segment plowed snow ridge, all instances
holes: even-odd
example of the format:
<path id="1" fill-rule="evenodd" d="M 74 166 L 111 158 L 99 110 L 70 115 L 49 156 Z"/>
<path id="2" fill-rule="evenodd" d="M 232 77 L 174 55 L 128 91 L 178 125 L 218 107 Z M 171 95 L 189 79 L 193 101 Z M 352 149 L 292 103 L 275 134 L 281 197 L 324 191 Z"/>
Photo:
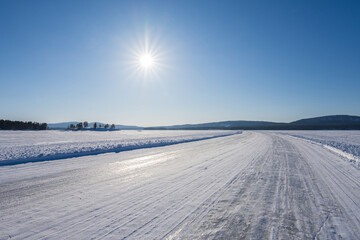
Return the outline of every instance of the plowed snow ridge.
<path id="1" fill-rule="evenodd" d="M 345 131 L 326 131 L 322 130 L 320 131 L 281 131 L 281 133 L 296 137 L 301 138 L 320 144 L 324 147 L 346 158 L 351 162 L 357 167 L 360 168 L 360 131 L 356 130 L 350 131 L 349 130 Z"/>
<path id="2" fill-rule="evenodd" d="M 85 131 L 0 131 L 0 166 L 17 164 L 31 162 L 54 160 L 113 152 L 117 152 L 145 148 L 156 147 L 201 140 L 217 137 L 227 136 L 241 133 L 241 131 L 115 131 L 107 132 Z"/>

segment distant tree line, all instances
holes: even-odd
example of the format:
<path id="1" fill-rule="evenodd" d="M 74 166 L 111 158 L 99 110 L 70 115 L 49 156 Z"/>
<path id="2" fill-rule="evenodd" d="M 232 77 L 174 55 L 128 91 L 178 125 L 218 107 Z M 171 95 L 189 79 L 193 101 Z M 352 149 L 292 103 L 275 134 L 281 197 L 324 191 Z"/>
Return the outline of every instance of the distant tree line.
<path id="1" fill-rule="evenodd" d="M 29 122 L 18 121 L 4 120 L 1 119 L 0 122 L 0 129 L 7 130 L 46 130 L 47 128 L 47 123 Z"/>
<path id="2" fill-rule="evenodd" d="M 86 121 L 84 122 L 80 122 L 75 125 L 76 124 L 70 124 L 68 127 L 68 129 L 72 129 L 73 130 L 77 129 L 79 130 L 84 128 L 88 128 L 89 127 L 89 123 Z M 97 125 L 96 121 L 91 128 L 95 129 L 103 127 L 106 129 L 115 129 L 115 124 L 111 124 L 111 126 L 108 124 L 106 124 L 102 126 L 101 124 Z"/>

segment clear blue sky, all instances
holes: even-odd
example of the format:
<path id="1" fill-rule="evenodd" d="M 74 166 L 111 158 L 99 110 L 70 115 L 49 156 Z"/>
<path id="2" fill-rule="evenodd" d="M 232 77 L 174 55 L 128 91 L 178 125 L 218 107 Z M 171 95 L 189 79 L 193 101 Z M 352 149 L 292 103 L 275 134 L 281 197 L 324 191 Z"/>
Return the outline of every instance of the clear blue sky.
<path id="1" fill-rule="evenodd" d="M 231 120 L 254 120 L 291 121 L 301 118 L 332 114 L 343 114 L 360 115 L 360 1 L 169 1 L 13 1 L 1 0 L 0 8 L 0 119 L 25 120 L 45 122 L 80 121 L 98 121 L 122 124 L 133 124 L 146 126 Z M 151 70 L 156 74 L 141 74 L 141 70 L 134 68 L 135 51 L 139 53 L 147 36 L 150 47 L 156 49 L 158 65 Z"/>

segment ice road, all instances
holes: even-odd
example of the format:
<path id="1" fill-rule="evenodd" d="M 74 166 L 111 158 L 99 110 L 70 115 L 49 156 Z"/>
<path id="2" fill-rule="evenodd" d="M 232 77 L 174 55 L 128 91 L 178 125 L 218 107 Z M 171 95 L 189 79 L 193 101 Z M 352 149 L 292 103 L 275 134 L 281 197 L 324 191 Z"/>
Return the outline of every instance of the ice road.
<path id="1" fill-rule="evenodd" d="M 0 239 L 360 239 L 360 170 L 340 155 L 308 140 L 274 132 L 246 131 L 240 134 L 167 146 L 47 161 L 4 166 L 0 166 Z"/>

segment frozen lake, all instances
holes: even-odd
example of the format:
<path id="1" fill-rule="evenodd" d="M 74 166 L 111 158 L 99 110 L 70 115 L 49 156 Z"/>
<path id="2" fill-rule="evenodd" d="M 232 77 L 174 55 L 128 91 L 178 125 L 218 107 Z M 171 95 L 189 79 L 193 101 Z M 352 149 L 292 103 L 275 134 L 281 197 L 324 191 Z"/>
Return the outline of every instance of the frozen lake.
<path id="1" fill-rule="evenodd" d="M 107 152 L 65 158 L 0 166 L 0 239 L 360 239 L 360 170 L 342 154 L 342 150 L 335 152 L 325 147 L 321 139 L 359 146 L 358 136 L 360 131 L 348 131 L 345 135 L 354 137 L 345 138 L 342 132 L 333 131 L 325 132 L 245 131 L 241 133 L 222 131 L 169 131 L 117 132 L 123 136 L 110 133 L 68 132 L 54 131 L 55 135 L 48 131 L 41 132 L 1 131 L 0 136 L 1 149 L 9 151 L 23 151 L 24 147 L 46 153 L 47 149 L 64 149 L 78 143 L 80 147 L 86 145 L 102 147 L 106 145 L 154 141 L 174 142 L 170 145 L 135 149 L 130 151 L 116 151 L 112 148 Z M 27 157 L 21 153 L 22 159 Z"/>

